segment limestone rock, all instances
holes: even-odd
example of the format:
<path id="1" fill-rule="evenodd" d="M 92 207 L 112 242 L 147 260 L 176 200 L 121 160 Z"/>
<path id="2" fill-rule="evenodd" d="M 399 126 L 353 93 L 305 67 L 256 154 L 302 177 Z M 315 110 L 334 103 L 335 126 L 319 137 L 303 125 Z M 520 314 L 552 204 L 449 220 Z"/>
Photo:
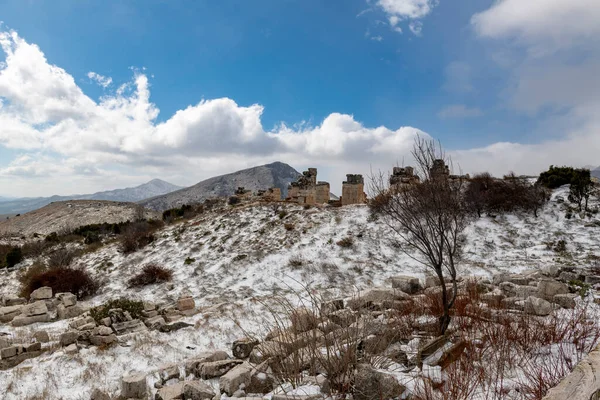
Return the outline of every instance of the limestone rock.
<path id="1" fill-rule="evenodd" d="M 27 304 L 27 299 L 18 297 L 5 297 L 4 300 L 4 306 L 11 306 L 22 305 Z"/>
<path id="2" fill-rule="evenodd" d="M 50 340 L 49 336 L 47 332 L 42 330 L 43 331 L 36 331 L 33 336 L 35 340 L 41 343 L 46 343 L 50 341 Z"/>
<path id="3" fill-rule="evenodd" d="M 533 315 L 541 316 L 545 316 L 549 315 L 552 311 L 552 304 L 549 302 L 543 299 L 531 296 L 525 300 L 524 307 L 525 313 Z"/>
<path id="4" fill-rule="evenodd" d="M 111 400 L 111 397 L 105 392 L 97 388 L 93 390 L 91 395 L 90 400 Z"/>
<path id="5" fill-rule="evenodd" d="M 145 323 L 148 328 L 152 330 L 158 330 L 162 327 L 166 325 L 166 323 L 165 319 L 161 316 L 157 315 L 146 320 Z"/>
<path id="6" fill-rule="evenodd" d="M 197 373 L 198 365 L 208 362 L 220 361 L 229 359 L 229 356 L 223 351 L 216 351 L 214 352 L 204 352 L 199 354 L 190 360 L 186 361 L 185 366 L 185 371 L 186 375 L 194 374 Z"/>
<path id="7" fill-rule="evenodd" d="M 259 342 L 256 340 L 249 338 L 243 338 L 237 340 L 233 342 L 232 348 L 232 352 L 234 357 L 239 359 L 243 359 L 248 358 L 253 349 Z"/>
<path id="8" fill-rule="evenodd" d="M 184 393 L 184 382 L 179 382 L 172 385 L 161 387 L 157 392 L 155 396 L 155 400 L 168 400 L 183 399 Z"/>
<path id="9" fill-rule="evenodd" d="M 234 367 L 225 374 L 219 379 L 219 383 L 220 389 L 222 393 L 226 393 L 228 396 L 232 396 L 234 392 L 240 389 L 240 385 L 249 386 L 252 372 L 253 369 L 251 365 L 247 363 L 243 363 Z"/>
<path id="10" fill-rule="evenodd" d="M 1 349 L 0 350 L 0 358 L 2 359 L 6 359 L 17 356 L 17 355 L 19 351 L 19 345 L 15 345 Z"/>
<path id="11" fill-rule="evenodd" d="M 198 365 L 199 374 L 202 379 L 210 379 L 222 376 L 241 363 L 243 362 L 239 360 L 221 360 L 223 361 L 206 362 Z"/>
<path id="12" fill-rule="evenodd" d="M 185 400 L 207 400 L 215 398 L 215 393 L 212 387 L 206 383 L 201 381 L 184 381 L 183 393 Z"/>
<path id="13" fill-rule="evenodd" d="M 74 306 L 77 302 L 77 297 L 73 294 L 69 292 L 61 292 L 63 293 L 58 293 L 56 294 L 56 298 L 60 300 L 63 306 L 67 307 Z"/>
<path id="14" fill-rule="evenodd" d="M 91 344 L 96 346 L 107 345 L 113 343 L 117 341 L 117 339 L 116 335 L 112 334 L 108 335 L 92 335 L 88 338 Z"/>
<path id="15" fill-rule="evenodd" d="M 72 343 L 64 348 L 64 352 L 67 354 L 74 354 L 78 352 L 78 348 L 76 344 L 77 343 Z"/>
<path id="16" fill-rule="evenodd" d="M 59 342 L 61 346 L 67 346 L 71 344 L 76 342 L 79 336 L 79 332 L 75 331 L 68 331 L 60 335 L 60 337 Z"/>
<path id="17" fill-rule="evenodd" d="M 421 290 L 421 286 L 418 278 L 407 276 L 396 276 L 391 278 L 393 288 L 398 289 L 404 292 L 409 294 L 413 294 Z"/>
<path id="18" fill-rule="evenodd" d="M 23 347 L 25 352 L 36 352 L 41 350 L 41 343 L 39 342 L 32 342 L 34 343 L 25 344 Z"/>
<path id="19" fill-rule="evenodd" d="M 83 317 L 77 318 L 72 321 L 70 321 L 69 326 L 72 329 L 79 329 L 83 326 L 87 325 L 92 324 L 95 326 L 95 320 L 90 316 L 85 316 Z"/>
<path id="20" fill-rule="evenodd" d="M 46 314 L 49 311 L 45 302 L 41 300 L 40 300 L 33 303 L 26 305 L 22 307 L 21 312 L 23 316 L 34 316 Z"/>
<path id="21" fill-rule="evenodd" d="M 30 324 L 42 322 L 50 322 L 50 317 L 48 313 L 43 314 L 30 316 L 19 315 L 14 318 L 10 324 L 15 327 L 30 325 Z"/>
<path id="22" fill-rule="evenodd" d="M 554 296 L 553 301 L 556 305 L 557 304 L 563 308 L 571 309 L 575 308 L 577 295 L 575 294 L 558 294 Z"/>
<path id="23" fill-rule="evenodd" d="M 41 287 L 33 291 L 30 295 L 30 300 L 34 301 L 38 300 L 51 299 L 52 297 L 52 288 L 50 287 L 44 286 L 46 287 Z"/>
<path id="24" fill-rule="evenodd" d="M 402 395 L 406 388 L 397 381 L 393 375 L 378 371 L 366 364 L 359 364 L 356 370 L 354 382 L 353 393 L 355 400 L 375 400 L 397 398 Z"/>
<path id="25" fill-rule="evenodd" d="M 163 366 L 159 369 L 158 373 L 163 384 L 170 380 L 175 378 L 179 379 L 180 375 L 180 373 L 179 368 L 177 364 L 169 364 Z"/>
<path id="26" fill-rule="evenodd" d="M 79 305 L 74 305 L 66 307 L 64 304 L 59 304 L 57 307 L 57 314 L 59 319 L 69 319 L 74 318 L 84 313 L 84 312 L 83 308 Z"/>
<path id="27" fill-rule="evenodd" d="M 547 301 L 552 301 L 555 295 L 560 294 L 565 294 L 569 293 L 568 286 L 564 283 L 549 279 L 545 279 L 538 282 L 537 291 L 537 297 L 538 297 Z"/>
<path id="28" fill-rule="evenodd" d="M 15 317 L 21 314 L 22 305 L 14 305 L 10 306 L 0 307 L 0 322 L 4 323 L 12 321 Z"/>
<path id="29" fill-rule="evenodd" d="M 121 397 L 125 398 L 146 399 L 148 389 L 146 379 L 146 375 L 139 373 L 125 375 L 122 379 L 121 384 Z"/>
<path id="30" fill-rule="evenodd" d="M 195 303 L 194 299 L 190 296 L 186 296 L 188 297 L 181 297 L 177 302 L 177 308 L 179 311 L 183 311 L 192 310 L 195 308 Z"/>
<path id="31" fill-rule="evenodd" d="M 142 331 L 146 331 L 147 329 L 143 322 L 137 319 L 133 319 L 135 320 L 113 323 L 112 327 L 117 335 L 121 335 L 129 333 L 139 332 Z"/>

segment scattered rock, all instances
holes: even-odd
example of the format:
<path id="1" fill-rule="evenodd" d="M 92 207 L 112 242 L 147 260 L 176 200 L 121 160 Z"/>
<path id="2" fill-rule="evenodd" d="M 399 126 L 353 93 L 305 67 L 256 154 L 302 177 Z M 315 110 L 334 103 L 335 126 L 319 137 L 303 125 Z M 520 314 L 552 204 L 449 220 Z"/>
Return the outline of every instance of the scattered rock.
<path id="1" fill-rule="evenodd" d="M 121 385 L 121 397 L 126 399 L 130 398 L 139 399 L 147 399 L 147 388 L 146 375 L 139 373 L 134 373 L 126 375 L 122 378 Z"/>
<path id="2" fill-rule="evenodd" d="M 84 313 L 85 312 L 83 308 L 79 305 L 66 306 L 63 304 L 59 304 L 57 307 L 57 314 L 59 319 L 69 319 L 74 318 Z"/>
<path id="3" fill-rule="evenodd" d="M 213 399 L 216 394 L 211 386 L 204 382 L 198 381 L 186 381 L 184 384 L 183 395 L 186 400 L 204 400 Z"/>
<path id="4" fill-rule="evenodd" d="M 0 358 L 2 359 L 6 359 L 17 356 L 18 352 L 19 352 L 20 346 L 18 345 L 15 345 L 0 349 Z"/>
<path id="5" fill-rule="evenodd" d="M 36 331 L 33 336 L 35 340 L 41 343 L 46 343 L 50 341 L 49 335 L 48 335 L 47 331 L 41 330 L 43 331 Z"/>
<path id="6" fill-rule="evenodd" d="M 74 306 L 77 302 L 77 297 L 73 294 L 69 292 L 61 292 L 63 293 L 58 293 L 56 294 L 56 298 L 60 300 L 63 306 L 68 307 Z"/>
<path id="7" fill-rule="evenodd" d="M 223 376 L 224 375 L 236 366 L 243 362 L 239 360 L 221 360 L 223 361 L 206 362 L 198 365 L 199 374 L 201 379 L 210 379 Z"/>
<path id="8" fill-rule="evenodd" d="M 232 396 L 234 392 L 240 389 L 240 385 L 248 386 L 250 383 L 251 374 L 253 369 L 250 364 L 245 363 L 236 366 L 230 370 L 219 379 L 219 384 L 221 393 L 225 393 L 229 396 Z"/>
<path id="9" fill-rule="evenodd" d="M 393 288 L 398 289 L 406 293 L 410 294 L 414 294 L 421 290 L 421 286 L 418 278 L 407 276 L 396 276 L 391 278 Z"/>
<path id="10" fill-rule="evenodd" d="M 177 302 L 177 308 L 179 311 L 183 311 L 192 310 L 195 308 L 195 303 L 194 299 L 190 296 L 185 296 L 187 297 L 181 297 Z"/>
<path id="11" fill-rule="evenodd" d="M 68 331 L 60 335 L 60 337 L 59 342 L 62 347 L 67 346 L 76 342 L 79 336 L 79 332 L 75 331 Z"/>
<path id="12" fill-rule="evenodd" d="M 11 306 L 0 307 L 0 322 L 4 323 L 12 321 L 15 317 L 21 314 L 22 305 L 13 305 Z"/>
<path id="13" fill-rule="evenodd" d="M 97 388 L 95 389 L 94 389 L 91 395 L 90 400 L 111 400 L 111 397 L 105 392 Z"/>
<path id="14" fill-rule="evenodd" d="M 562 308 L 571 309 L 575 308 L 577 295 L 575 294 L 558 294 L 554 296 L 553 301 L 556 304 L 562 307 Z"/>
<path id="15" fill-rule="evenodd" d="M 524 312 L 528 314 L 540 316 L 545 316 L 549 315 L 552 311 L 552 304 L 549 302 L 543 299 L 531 296 L 525 300 L 524 307 Z"/>
<path id="16" fill-rule="evenodd" d="M 155 396 L 155 400 L 168 400 L 183 399 L 184 393 L 184 382 L 179 382 L 174 384 L 162 387 L 157 392 Z"/>
<path id="17" fill-rule="evenodd" d="M 243 338 L 233 342 L 232 348 L 232 352 L 234 357 L 240 359 L 244 359 L 248 358 L 253 349 L 259 342 L 256 340 L 249 338 Z"/>
<path id="18" fill-rule="evenodd" d="M 312 329 L 316 328 L 320 322 L 318 316 L 314 312 L 306 308 L 298 308 L 293 311 L 290 316 L 292 327 L 295 332 L 305 332 Z"/>
<path id="19" fill-rule="evenodd" d="M 117 335 L 122 335 L 135 332 L 146 331 L 147 329 L 146 325 L 141 321 L 137 319 L 128 321 L 113 323 L 112 326 L 113 329 Z"/>
<path id="20" fill-rule="evenodd" d="M 64 352 L 67 354 L 74 354 L 78 352 L 78 348 L 76 344 L 74 343 L 69 345 L 64 348 Z"/>
<path id="21" fill-rule="evenodd" d="M 369 365 L 365 364 L 359 364 L 356 369 L 353 390 L 354 400 L 374 400 L 398 398 L 402 395 L 406 388 L 402 385 L 390 374 L 378 371 Z"/>
<path id="22" fill-rule="evenodd" d="M 547 301 L 552 301 L 555 295 L 560 294 L 565 294 L 569 293 L 568 286 L 564 283 L 549 279 L 545 279 L 538 282 L 537 291 L 537 297 L 538 297 Z"/>
<path id="23" fill-rule="evenodd" d="M 46 287 L 41 287 L 33 291 L 30 295 L 30 300 L 34 301 L 39 300 L 51 299 L 52 297 L 52 288 L 50 287 L 44 286 Z"/>

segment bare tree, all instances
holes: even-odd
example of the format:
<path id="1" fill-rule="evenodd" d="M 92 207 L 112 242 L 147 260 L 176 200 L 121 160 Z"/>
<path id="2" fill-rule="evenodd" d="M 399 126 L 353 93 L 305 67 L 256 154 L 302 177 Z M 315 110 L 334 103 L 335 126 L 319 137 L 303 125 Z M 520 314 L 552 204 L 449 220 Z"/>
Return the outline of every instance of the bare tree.
<path id="1" fill-rule="evenodd" d="M 460 257 L 462 233 L 468 222 L 469 217 L 463 199 L 463 178 L 450 179 L 450 168 L 446 168 L 450 161 L 437 143 L 429 139 L 416 138 L 412 154 L 416 162 L 416 169 L 421 177 L 421 183 L 397 186 L 392 186 L 387 183 L 383 174 L 371 178 L 370 187 L 373 197 L 371 208 L 394 233 L 401 249 L 410 257 L 434 271 L 441 283 L 443 308 L 443 315 L 439 317 L 440 331 L 443 335 L 450 324 L 450 311 L 454 304 L 457 294 L 457 276 L 456 265 Z M 453 288 L 448 288 L 449 283 Z"/>

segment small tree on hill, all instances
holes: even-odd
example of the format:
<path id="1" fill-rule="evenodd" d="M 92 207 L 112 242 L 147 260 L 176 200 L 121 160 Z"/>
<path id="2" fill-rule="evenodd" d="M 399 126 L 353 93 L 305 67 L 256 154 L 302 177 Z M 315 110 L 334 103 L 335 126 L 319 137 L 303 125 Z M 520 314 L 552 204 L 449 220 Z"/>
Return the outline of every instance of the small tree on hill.
<path id="1" fill-rule="evenodd" d="M 23 260 L 23 257 L 22 252 L 20 247 L 13 247 L 6 255 L 6 264 L 8 268 L 12 268 Z"/>
<path id="2" fill-rule="evenodd" d="M 592 194 L 594 190 L 594 185 L 591 179 L 591 174 L 589 169 L 576 169 L 570 184 L 570 189 L 568 198 L 570 202 L 577 204 L 578 208 L 578 211 L 587 211 L 589 198 Z"/>
<path id="3" fill-rule="evenodd" d="M 450 313 L 457 295 L 457 273 L 456 266 L 461 254 L 461 237 L 469 218 L 463 195 L 463 179 L 452 180 L 442 176 L 431 174 L 435 161 L 449 161 L 434 141 L 416 138 L 412 153 L 423 183 L 402 186 L 398 188 L 389 186 L 382 175 L 371 178 L 371 190 L 374 198 L 379 199 L 372 209 L 394 233 L 400 248 L 410 257 L 432 270 L 441 282 L 443 313 L 439 319 L 441 335 L 446 332 L 450 322 Z M 447 285 L 451 284 L 451 291 Z"/>

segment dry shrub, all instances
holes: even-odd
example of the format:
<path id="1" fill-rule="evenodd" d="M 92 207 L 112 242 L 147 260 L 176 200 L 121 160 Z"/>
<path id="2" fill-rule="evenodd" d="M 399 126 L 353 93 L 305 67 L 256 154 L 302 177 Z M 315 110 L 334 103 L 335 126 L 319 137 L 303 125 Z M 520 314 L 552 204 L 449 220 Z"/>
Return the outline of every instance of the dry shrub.
<path id="1" fill-rule="evenodd" d="M 348 236 L 340 240 L 336 243 L 337 245 L 343 248 L 349 248 L 353 247 L 354 243 L 354 242 L 353 238 Z"/>
<path id="2" fill-rule="evenodd" d="M 285 223 L 284 226 L 285 230 L 288 231 L 292 231 L 295 227 L 296 226 L 292 223 Z"/>
<path id="3" fill-rule="evenodd" d="M 155 238 L 153 233 L 162 226 L 162 222 L 157 222 L 155 221 L 151 223 L 144 221 L 133 223 L 126 227 L 121 237 L 120 243 L 121 245 L 121 250 L 125 255 L 136 251 L 144 247 L 153 242 Z"/>
<path id="4" fill-rule="evenodd" d="M 21 287 L 20 296 L 28 298 L 33 291 L 41 287 L 47 286 L 52 288 L 53 293 L 68 292 L 75 294 L 79 300 L 96 293 L 100 285 L 83 269 L 64 266 L 48 268 L 40 264 L 33 264 L 20 278 L 22 284 Z"/>
<path id="5" fill-rule="evenodd" d="M 47 261 L 48 267 L 51 268 L 67 267 L 71 264 L 74 259 L 80 255 L 80 250 L 71 249 L 66 247 L 60 247 L 49 254 Z"/>
<path id="6" fill-rule="evenodd" d="M 163 267 L 159 266 L 155 264 L 148 264 L 143 267 L 142 271 L 130 279 L 129 279 L 128 283 L 129 287 L 135 287 L 144 286 L 152 284 L 166 282 L 171 281 L 172 277 L 172 271 Z"/>

